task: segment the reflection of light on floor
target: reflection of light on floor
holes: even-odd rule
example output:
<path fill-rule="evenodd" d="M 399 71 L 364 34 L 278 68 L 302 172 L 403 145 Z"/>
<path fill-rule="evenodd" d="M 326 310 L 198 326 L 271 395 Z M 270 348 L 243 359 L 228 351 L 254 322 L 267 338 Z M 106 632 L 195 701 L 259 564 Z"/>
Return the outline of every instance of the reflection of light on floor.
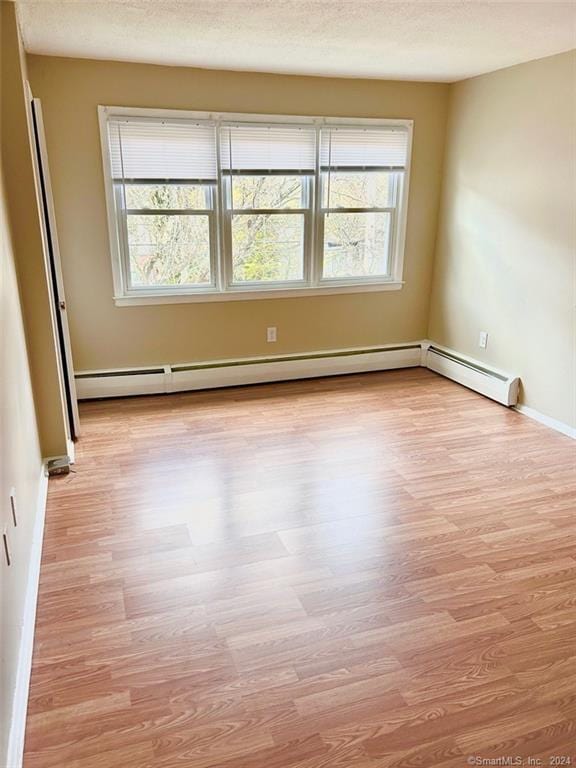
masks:
<path fill-rule="evenodd" d="M 290 463 L 266 465 L 267 458 L 264 452 L 249 453 L 233 460 L 220 458 L 216 449 L 213 456 L 192 457 L 180 462 L 177 471 L 171 466 L 170 479 L 156 464 L 155 471 L 140 477 L 140 495 L 138 511 L 141 524 L 148 529 L 170 524 L 187 523 L 193 543 L 207 543 L 276 529 L 281 522 L 294 516 L 302 505 L 300 469 Z"/>
<path fill-rule="evenodd" d="M 194 441 L 175 459 L 172 451 L 150 449 L 137 477 L 130 480 L 130 502 L 141 526 L 150 529 L 171 525 L 186 524 L 194 544 L 205 544 L 287 528 L 319 524 L 312 532 L 326 546 L 355 542 L 361 547 L 372 538 L 371 517 L 378 513 L 381 522 L 387 520 L 387 501 L 395 493 L 398 477 L 393 468 L 395 456 L 383 443 L 382 431 L 376 423 L 371 431 L 363 425 L 361 431 L 342 413 L 326 422 L 326 429 L 316 429 L 313 433 L 297 430 L 279 446 L 275 434 L 258 432 L 258 442 L 252 441 L 250 429 L 257 429 L 257 417 L 242 438 L 225 433 L 208 444 Z M 229 447 L 230 439 L 239 444 L 231 459 L 229 450 L 223 450 L 224 442 Z M 133 491 L 135 483 L 140 491 L 136 504 Z"/>
<path fill-rule="evenodd" d="M 381 432 L 375 429 L 373 433 L 366 432 L 365 426 L 361 436 L 356 430 L 350 435 L 348 423 L 343 435 L 340 430 L 329 429 L 325 434 L 317 433 L 314 449 L 314 479 L 310 492 L 311 522 L 331 519 L 330 525 L 322 525 L 314 529 L 322 546 L 335 546 L 339 543 L 348 544 L 355 542 L 359 545 L 372 539 L 373 515 L 378 513 L 381 521 L 386 519 L 386 497 L 398 487 L 399 479 L 393 469 L 394 455 L 383 450 Z"/>
<path fill-rule="evenodd" d="M 191 458 L 178 460 L 177 464 L 165 465 L 158 461 L 149 465 L 147 472 L 140 473 L 136 480 L 131 483 L 131 502 L 143 528 L 161 527 L 172 524 L 188 523 L 192 515 L 198 515 L 202 509 L 201 519 L 213 519 L 217 517 L 216 511 L 220 504 L 222 484 L 217 464 L 213 459 L 208 460 L 204 457 L 197 459 Z M 138 487 L 138 497 L 134 495 L 134 485 Z"/>

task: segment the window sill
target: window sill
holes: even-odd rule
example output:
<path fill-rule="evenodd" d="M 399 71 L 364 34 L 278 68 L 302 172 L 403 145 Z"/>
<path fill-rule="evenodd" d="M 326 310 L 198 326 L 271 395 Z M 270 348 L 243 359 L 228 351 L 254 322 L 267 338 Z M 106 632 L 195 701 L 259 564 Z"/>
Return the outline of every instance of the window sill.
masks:
<path fill-rule="evenodd" d="M 115 305 L 120 307 L 129 306 L 189 303 L 221 302 L 251 300 L 264 300 L 282 298 L 293 298 L 325 295 L 391 291 L 401 290 L 405 283 L 396 281 L 388 281 L 379 283 L 353 284 L 304 288 L 278 289 L 260 289 L 250 290 L 244 289 L 230 290 L 225 292 L 209 291 L 194 293 L 141 293 L 114 297 Z"/>

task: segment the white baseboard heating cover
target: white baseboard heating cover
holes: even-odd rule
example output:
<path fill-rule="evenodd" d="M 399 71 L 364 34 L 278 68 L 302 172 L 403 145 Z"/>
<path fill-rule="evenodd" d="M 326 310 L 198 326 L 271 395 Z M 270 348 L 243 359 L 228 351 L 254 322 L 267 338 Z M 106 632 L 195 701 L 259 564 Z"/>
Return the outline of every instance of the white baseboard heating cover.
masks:
<path fill-rule="evenodd" d="M 204 362 L 133 369 L 122 369 L 80 372 L 75 375 L 78 399 L 91 399 L 164 393 L 327 376 L 421 366 L 421 342 L 369 348 L 325 351 L 315 353 Z"/>
<path fill-rule="evenodd" d="M 518 399 L 519 378 L 504 373 L 484 366 L 480 363 L 457 355 L 450 351 L 430 344 L 425 355 L 425 364 L 427 368 L 488 397 L 506 406 L 515 406 Z"/>

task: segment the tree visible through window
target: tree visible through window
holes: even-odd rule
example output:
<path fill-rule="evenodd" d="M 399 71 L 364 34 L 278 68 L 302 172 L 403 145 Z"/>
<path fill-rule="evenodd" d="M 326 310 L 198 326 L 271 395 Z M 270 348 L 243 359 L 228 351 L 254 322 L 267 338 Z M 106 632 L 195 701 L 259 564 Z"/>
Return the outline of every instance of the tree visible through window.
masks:
<path fill-rule="evenodd" d="M 176 286 L 210 284 L 211 279 L 210 246 L 210 226 L 208 214 L 194 214 L 190 212 L 211 208 L 211 187 L 175 185 L 152 185 L 132 184 L 125 187 L 127 215 L 127 235 L 131 284 L 139 287 L 161 285 Z"/>
<path fill-rule="evenodd" d="M 391 212 L 385 209 L 394 207 L 396 186 L 394 173 L 371 171 L 327 172 L 323 176 L 324 251 L 323 276 L 329 279 L 379 276 L 388 274 L 390 269 L 389 261 L 391 229 Z"/>
<path fill-rule="evenodd" d="M 229 195 L 232 199 L 231 213 L 232 217 L 232 248 L 233 280 L 239 282 L 289 281 L 302 280 L 304 275 L 304 214 L 297 213 L 307 209 L 307 186 L 301 177 L 293 176 L 232 176 L 230 183 L 231 189 Z"/>

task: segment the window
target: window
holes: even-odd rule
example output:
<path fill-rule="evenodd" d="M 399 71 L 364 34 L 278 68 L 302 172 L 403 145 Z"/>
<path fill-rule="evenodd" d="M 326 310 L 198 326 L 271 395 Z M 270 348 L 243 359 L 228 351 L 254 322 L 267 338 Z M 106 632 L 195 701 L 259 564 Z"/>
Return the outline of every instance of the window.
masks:
<path fill-rule="evenodd" d="M 215 224 L 215 205 L 217 174 L 214 124 L 130 118 L 126 119 L 111 119 L 108 124 L 111 170 L 118 224 L 117 235 L 121 257 L 120 270 L 126 292 L 148 290 L 216 288 L 214 264 L 216 249 Z"/>
<path fill-rule="evenodd" d="M 374 280 L 390 278 L 392 274 L 394 230 L 403 181 L 407 149 L 407 135 L 405 131 L 366 127 L 362 128 L 338 127 L 321 128 L 320 149 L 321 193 L 320 226 L 322 234 L 323 262 L 322 279 L 327 280 L 356 279 Z"/>
<path fill-rule="evenodd" d="M 195 115 L 167 112 L 146 115 L 143 110 L 100 108 L 116 302 L 121 304 L 232 298 L 336 291 L 401 288 L 411 122 L 368 121 L 352 125 L 342 121 L 307 118 L 266 118 Z"/>
<path fill-rule="evenodd" d="M 231 258 L 229 269 L 232 286 L 265 284 L 304 285 L 307 278 L 307 256 L 311 251 L 312 194 L 316 157 L 316 133 L 313 126 L 252 125 L 223 123 L 220 133 L 221 150 L 220 154 L 224 189 L 224 209 L 225 241 L 229 243 L 228 252 Z"/>

